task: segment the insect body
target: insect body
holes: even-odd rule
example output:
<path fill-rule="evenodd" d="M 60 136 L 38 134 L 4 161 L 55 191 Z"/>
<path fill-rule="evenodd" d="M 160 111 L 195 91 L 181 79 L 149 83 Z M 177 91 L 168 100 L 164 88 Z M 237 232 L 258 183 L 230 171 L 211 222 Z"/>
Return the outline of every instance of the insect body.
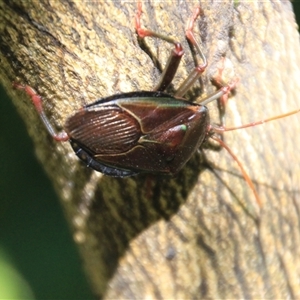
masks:
<path fill-rule="evenodd" d="M 196 48 L 203 61 L 182 84 L 174 96 L 162 92 L 171 82 L 176 72 L 183 53 L 181 44 L 167 37 L 140 27 L 141 6 L 139 2 L 136 18 L 136 31 L 141 38 L 148 36 L 162 39 L 176 46 L 171 54 L 165 70 L 155 91 L 143 91 L 119 94 L 101 99 L 85 107 L 67 119 L 63 132 L 56 133 L 44 112 L 41 98 L 32 87 L 13 84 L 18 88 L 24 89 L 30 95 L 35 106 L 50 134 L 58 141 L 64 141 L 69 140 L 77 156 L 90 167 L 107 175 L 118 177 L 125 177 L 147 172 L 173 175 L 179 171 L 201 145 L 210 132 L 209 116 L 207 108 L 203 105 L 187 101 L 182 97 L 186 92 L 201 75 L 207 65 L 206 59 L 194 38 L 193 31 L 194 23 L 200 12 L 200 8 L 196 9 L 188 24 L 187 37 Z M 208 98 L 206 102 L 212 101 L 229 93 L 233 86 L 227 86 Z"/>
<path fill-rule="evenodd" d="M 209 123 L 209 117 L 207 107 L 178 99 L 161 92 L 142 92 L 127 93 L 106 98 L 87 106 L 81 111 L 68 119 L 65 125 L 65 129 L 70 139 L 71 144 L 76 154 L 92 168 L 108 175 L 121 177 L 134 175 L 143 172 L 170 174 L 175 174 L 181 169 L 205 138 Z"/>

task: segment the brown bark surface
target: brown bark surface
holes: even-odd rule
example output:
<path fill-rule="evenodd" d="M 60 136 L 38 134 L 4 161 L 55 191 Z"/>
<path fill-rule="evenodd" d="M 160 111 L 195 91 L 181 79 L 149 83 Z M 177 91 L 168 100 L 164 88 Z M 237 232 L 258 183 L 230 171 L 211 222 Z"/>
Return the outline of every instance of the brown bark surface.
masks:
<path fill-rule="evenodd" d="M 128 298 L 133 299 L 157 298 L 161 299 L 216 298 L 300 298 L 300 236 L 299 232 L 300 190 L 299 115 L 252 128 L 225 133 L 226 142 L 242 162 L 253 181 L 263 203 L 262 208 L 258 210 L 253 193 L 245 182 L 235 162 L 225 150 L 215 151 L 208 149 L 196 154 L 182 171 L 174 178 L 144 175 L 126 179 L 110 178 L 87 168 L 79 161 L 68 143 L 55 143 L 46 131 L 28 97 L 11 87 L 12 81 L 29 84 L 43 96 L 45 109 L 52 123 L 62 129 L 65 119 L 85 104 L 116 93 L 138 90 L 151 90 L 160 77 L 149 52 L 163 67 L 171 47 L 161 40 L 146 39 L 147 51 L 143 51 L 137 41 L 133 20 L 136 10 L 136 3 L 122 2 L 68 1 L 0 1 L 0 78 L 25 121 L 36 146 L 38 156 L 60 196 L 65 213 L 82 256 L 84 266 L 95 294 L 110 299 Z M 202 13 L 196 25 L 197 38 L 201 40 L 210 65 L 203 77 L 204 94 L 216 91 L 211 81 L 223 56 L 229 63 L 227 78 L 240 77 L 240 82 L 226 109 L 226 125 L 232 126 L 271 117 L 300 107 L 299 99 L 300 57 L 299 37 L 290 2 L 260 1 L 207 2 L 201 3 Z M 186 22 L 197 2 L 143 2 L 143 24 L 153 30 L 172 36 L 183 42 L 186 53 L 174 82 L 174 90 L 195 65 L 184 36 Z M 218 123 L 218 111 L 215 103 L 210 105 L 212 122 Z M 199 82 L 189 96 L 200 93 Z"/>

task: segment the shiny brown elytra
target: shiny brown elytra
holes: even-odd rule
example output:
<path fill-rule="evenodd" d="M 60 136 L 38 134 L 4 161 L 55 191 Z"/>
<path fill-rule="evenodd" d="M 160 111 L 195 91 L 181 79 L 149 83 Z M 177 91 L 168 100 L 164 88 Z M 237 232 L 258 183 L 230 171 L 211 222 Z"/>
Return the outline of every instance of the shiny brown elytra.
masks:
<path fill-rule="evenodd" d="M 175 98 L 161 92 L 134 92 L 109 97 L 85 107 L 83 111 L 79 112 L 67 120 L 65 128 L 75 153 L 91 167 L 96 170 L 106 174 L 121 177 L 133 175 L 143 172 L 167 174 L 175 174 L 181 169 L 203 142 L 206 136 L 209 123 L 209 115 L 206 107 Z"/>

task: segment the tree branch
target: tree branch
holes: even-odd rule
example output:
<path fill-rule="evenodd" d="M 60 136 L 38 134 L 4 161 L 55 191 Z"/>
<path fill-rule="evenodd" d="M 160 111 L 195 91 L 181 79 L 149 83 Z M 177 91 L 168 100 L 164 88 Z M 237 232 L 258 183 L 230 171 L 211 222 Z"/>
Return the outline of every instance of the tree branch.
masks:
<path fill-rule="evenodd" d="M 299 115 L 253 128 L 225 133 L 226 142 L 244 164 L 254 182 L 263 203 L 262 210 L 258 213 L 253 195 L 232 158 L 224 151 L 204 150 L 205 155 L 197 153 L 175 179 L 146 175 L 125 179 L 108 178 L 87 168 L 78 160 L 68 143 L 57 143 L 51 140 L 26 95 L 11 89 L 12 80 L 29 84 L 43 96 L 45 109 L 53 124 L 58 128 L 63 127 L 65 119 L 85 104 L 115 93 L 138 90 L 150 90 L 158 82 L 159 74 L 148 54 L 139 47 L 133 24 L 137 3 L 105 2 L 4 2 L 0 2 L 0 57 L 2 65 L 0 78 L 25 121 L 36 146 L 39 159 L 44 166 L 60 197 L 94 292 L 98 297 L 117 298 L 257 298 L 300 297 L 298 281 L 300 267 L 299 204 L 300 162 L 298 128 Z M 201 4 L 202 12 L 196 27 L 210 65 L 203 79 L 205 95 L 217 89 L 210 82 L 222 57 L 232 64 L 234 71 L 231 75 L 241 78 L 234 97 L 230 98 L 226 110 L 226 125 L 232 126 L 262 119 L 289 111 L 299 107 L 299 38 L 290 3 L 286 2 L 206 2 Z M 173 36 L 184 42 L 185 24 L 194 7 L 192 2 L 143 2 L 143 23 L 147 28 Z M 169 52 L 169 44 L 148 38 L 146 44 L 153 56 L 164 66 Z M 193 58 L 185 41 L 186 55 L 174 83 L 174 90 L 194 66 Z M 218 122 L 218 110 L 213 103 L 210 107 L 212 122 Z M 189 96 L 195 95 L 200 89 L 199 84 Z"/>

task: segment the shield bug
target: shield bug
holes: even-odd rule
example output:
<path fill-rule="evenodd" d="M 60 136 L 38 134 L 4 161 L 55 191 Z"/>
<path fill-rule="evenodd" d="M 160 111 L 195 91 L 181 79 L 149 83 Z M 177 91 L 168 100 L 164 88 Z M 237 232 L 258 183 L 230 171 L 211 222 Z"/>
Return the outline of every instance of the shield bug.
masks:
<path fill-rule="evenodd" d="M 212 138 L 226 148 L 239 165 L 246 180 L 255 194 L 258 204 L 260 201 L 252 182 L 239 161 L 226 145 L 215 133 L 247 127 L 287 116 L 298 112 L 298 110 L 280 116 L 234 128 L 226 128 L 222 126 L 214 126 L 210 125 L 209 111 L 205 105 L 210 102 L 222 98 L 224 103 L 231 90 L 235 87 L 237 80 L 223 87 L 213 94 L 196 102 L 187 101 L 183 97 L 207 67 L 207 60 L 193 34 L 194 23 L 200 13 L 200 7 L 196 8 L 188 23 L 186 34 L 187 39 L 195 48 L 202 61 L 191 73 L 181 85 L 173 96 L 163 92 L 171 82 L 174 77 L 184 52 L 180 43 L 171 38 L 141 27 L 140 20 L 142 12 L 141 3 L 139 3 L 135 21 L 136 32 L 140 38 L 151 37 L 158 38 L 174 45 L 168 61 L 159 82 L 153 91 L 141 91 L 119 94 L 103 98 L 91 104 L 87 105 L 66 120 L 64 131 L 57 133 L 49 121 L 43 109 L 41 97 L 29 86 L 14 84 L 18 88 L 24 89 L 31 98 L 41 118 L 50 134 L 58 141 L 69 141 L 76 155 L 90 167 L 109 176 L 122 177 L 131 176 L 143 173 L 150 173 L 174 175 L 181 169 L 206 139 Z"/>
<path fill-rule="evenodd" d="M 207 61 L 194 37 L 193 30 L 194 23 L 200 12 L 200 8 L 196 9 L 189 21 L 186 35 L 188 39 L 196 48 L 198 53 L 202 59 L 202 64 L 198 65 L 182 84 L 174 96 L 163 92 L 171 82 L 177 70 L 179 63 L 184 52 L 180 43 L 170 38 L 149 30 L 141 28 L 140 19 L 142 12 L 140 2 L 135 20 L 136 30 L 139 37 L 143 38 L 147 36 L 159 38 L 174 45 L 165 69 L 158 84 L 153 91 L 141 91 L 119 94 L 104 98 L 86 106 L 67 119 L 62 132 L 57 133 L 49 121 L 43 109 L 41 97 L 29 86 L 23 86 L 19 84 L 13 84 L 18 88 L 24 89 L 31 98 L 49 133 L 58 141 L 69 141 L 77 156 L 90 167 L 107 175 L 118 177 L 132 176 L 141 173 L 153 173 L 174 175 L 181 169 L 208 136 L 210 125 L 208 109 L 203 105 L 187 101 L 182 98 L 186 92 L 201 75 L 207 66 Z M 207 103 L 227 94 L 233 86 L 228 85 L 207 99 Z"/>

